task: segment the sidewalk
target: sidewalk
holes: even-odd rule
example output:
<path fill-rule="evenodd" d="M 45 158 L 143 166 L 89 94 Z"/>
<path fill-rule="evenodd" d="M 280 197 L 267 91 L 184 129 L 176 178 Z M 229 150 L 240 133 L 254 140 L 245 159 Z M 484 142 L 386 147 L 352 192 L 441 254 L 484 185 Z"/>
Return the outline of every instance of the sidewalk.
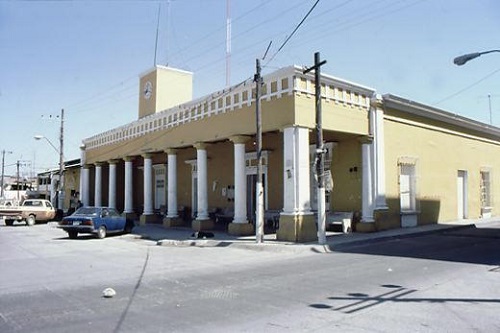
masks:
<path fill-rule="evenodd" d="M 185 247 L 189 246 L 206 247 L 229 247 L 262 251 L 287 252 L 329 252 L 342 247 L 359 245 L 379 241 L 397 238 L 402 238 L 418 236 L 427 234 L 453 230 L 479 227 L 491 224 L 498 224 L 500 220 L 497 218 L 489 219 L 466 220 L 406 228 L 388 230 L 371 233 L 353 233 L 347 234 L 332 232 L 327 232 L 327 244 L 320 246 L 317 242 L 303 243 L 297 243 L 280 241 L 276 240 L 276 234 L 266 234 L 262 243 L 257 244 L 255 240 L 255 235 L 240 237 L 230 235 L 222 231 L 210 231 L 214 237 L 206 238 L 197 238 L 193 237 L 194 231 L 189 228 L 166 228 L 161 225 L 149 224 L 141 226 L 137 226 L 132 230 L 132 235 L 138 238 L 156 241 L 157 245 L 164 246 L 170 246 Z"/>

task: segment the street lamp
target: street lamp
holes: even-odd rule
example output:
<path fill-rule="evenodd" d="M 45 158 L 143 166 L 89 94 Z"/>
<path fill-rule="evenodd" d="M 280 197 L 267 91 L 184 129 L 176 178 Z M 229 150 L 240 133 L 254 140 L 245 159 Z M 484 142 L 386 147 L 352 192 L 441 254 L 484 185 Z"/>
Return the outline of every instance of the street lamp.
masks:
<path fill-rule="evenodd" d="M 476 52 L 463 55 L 456 57 L 453 61 L 455 65 L 461 66 L 468 62 L 469 61 L 479 57 L 482 55 L 495 52 L 500 52 L 500 49 L 494 49 L 496 50 L 492 50 L 481 52 Z"/>
<path fill-rule="evenodd" d="M 55 145 L 46 137 L 42 135 L 35 135 L 33 139 L 38 140 L 45 139 L 49 144 L 59 155 L 59 180 L 57 189 L 58 197 L 57 208 L 62 209 L 63 209 L 64 198 L 63 193 L 64 186 L 63 185 L 64 178 L 63 177 L 64 164 L 63 161 L 63 153 L 62 146 L 61 144 L 61 149 L 57 149 Z"/>

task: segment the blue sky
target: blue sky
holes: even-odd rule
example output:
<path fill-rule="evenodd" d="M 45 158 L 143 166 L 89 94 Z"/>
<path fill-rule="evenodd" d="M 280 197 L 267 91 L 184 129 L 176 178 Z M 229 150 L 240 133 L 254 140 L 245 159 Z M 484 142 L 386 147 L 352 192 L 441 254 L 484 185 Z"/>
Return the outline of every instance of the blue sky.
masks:
<path fill-rule="evenodd" d="M 83 139 L 137 119 L 139 75 L 154 65 L 158 11 L 160 7 L 160 18 L 157 63 L 194 72 L 194 97 L 199 97 L 225 87 L 225 42 L 226 0 L 171 0 L 167 1 L 0 1 L 0 149 L 14 152 L 6 155 L 6 174 L 14 174 L 16 160 L 27 161 L 21 170 L 23 174 L 58 167 L 58 153 L 46 141 L 34 141 L 34 135 L 44 135 L 58 148 L 60 109 L 65 108 L 65 159 L 80 158 L 79 147 Z M 327 63 L 322 72 L 374 88 L 381 94 L 391 93 L 487 123 L 490 119 L 487 94 L 491 95 L 493 125 L 500 126 L 500 52 L 486 55 L 459 67 L 452 64 L 453 57 L 466 53 L 500 48 L 500 2 L 493 0 L 372 0 L 321 0 L 309 17 L 280 52 L 275 52 L 317 0 L 231 0 L 232 34 L 231 83 L 235 84 L 254 75 L 255 59 L 262 56 L 271 40 L 272 46 L 264 63 L 263 74 L 291 65 L 312 65 L 314 52 L 319 51 Z"/>

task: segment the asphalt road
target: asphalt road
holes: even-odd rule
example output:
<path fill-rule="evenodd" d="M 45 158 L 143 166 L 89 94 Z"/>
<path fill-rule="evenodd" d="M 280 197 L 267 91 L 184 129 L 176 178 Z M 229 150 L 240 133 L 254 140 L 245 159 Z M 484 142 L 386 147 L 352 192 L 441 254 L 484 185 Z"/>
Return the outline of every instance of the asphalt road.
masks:
<path fill-rule="evenodd" d="M 49 225 L 0 227 L 0 332 L 326 332 L 500 332 L 500 224 L 493 223 L 485 227 L 378 242 L 360 246 L 343 247 L 341 251 L 329 253 L 305 253 L 258 251 L 230 248 L 167 247 L 129 235 L 119 235 L 100 240 L 84 236 L 71 241 L 64 232 Z M 109 286 L 118 293 L 112 298 L 102 298 L 102 292 Z"/>

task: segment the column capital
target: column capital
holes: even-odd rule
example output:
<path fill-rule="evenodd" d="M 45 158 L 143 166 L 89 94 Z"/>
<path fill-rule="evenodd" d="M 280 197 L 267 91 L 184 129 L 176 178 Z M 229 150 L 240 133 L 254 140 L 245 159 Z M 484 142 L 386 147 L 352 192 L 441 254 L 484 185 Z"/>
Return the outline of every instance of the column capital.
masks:
<path fill-rule="evenodd" d="M 229 137 L 229 140 L 233 142 L 235 144 L 243 144 L 249 141 L 250 139 L 250 137 L 242 135 L 237 135 Z"/>
<path fill-rule="evenodd" d="M 383 97 L 378 94 L 374 95 L 373 95 L 370 100 L 370 106 L 374 108 L 381 109 L 383 108 Z"/>
<path fill-rule="evenodd" d="M 133 156 L 127 156 L 122 159 L 126 162 L 131 162 L 136 158 Z"/>
<path fill-rule="evenodd" d="M 143 153 L 141 156 L 145 159 L 151 159 L 153 154 L 154 153 Z"/>
<path fill-rule="evenodd" d="M 105 163 L 106 162 L 97 161 L 99 162 L 95 162 L 94 165 L 97 167 L 102 167 Z"/>
<path fill-rule="evenodd" d="M 208 143 L 202 142 L 197 142 L 192 146 L 194 147 L 198 150 L 206 150 L 209 145 Z"/>
<path fill-rule="evenodd" d="M 176 155 L 177 153 L 177 149 L 173 148 L 168 148 L 163 151 L 168 155 Z"/>
<path fill-rule="evenodd" d="M 358 138 L 358 141 L 362 144 L 371 144 L 373 141 L 373 137 L 371 136 L 362 136 Z"/>
<path fill-rule="evenodd" d="M 115 165 L 119 163 L 119 160 L 117 159 L 112 159 L 108 161 L 108 164 L 111 165 Z"/>

